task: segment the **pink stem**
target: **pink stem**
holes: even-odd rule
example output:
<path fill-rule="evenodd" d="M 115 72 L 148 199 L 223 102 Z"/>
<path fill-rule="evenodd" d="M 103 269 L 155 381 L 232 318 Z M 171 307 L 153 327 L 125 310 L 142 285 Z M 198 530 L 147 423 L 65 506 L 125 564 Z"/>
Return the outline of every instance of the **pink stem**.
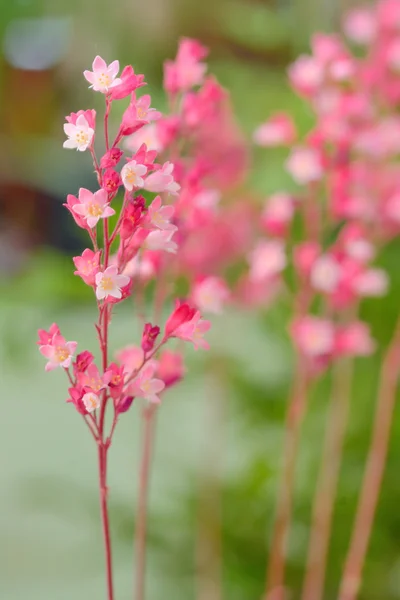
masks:
<path fill-rule="evenodd" d="M 390 434 L 399 376 L 400 364 L 400 318 L 399 318 L 394 336 L 384 358 L 381 371 L 380 385 L 375 415 L 372 437 L 355 519 L 350 545 L 346 560 L 339 593 L 338 600 L 356 600 L 361 582 L 362 571 L 365 560 L 382 482 L 390 438 Z"/>
<path fill-rule="evenodd" d="M 155 404 L 143 409 L 143 438 L 141 464 L 140 468 L 139 491 L 135 528 L 135 589 L 134 596 L 135 600 L 144 600 L 145 596 L 146 549 L 147 515 L 147 505 L 149 489 L 154 433 L 156 408 Z"/>
<path fill-rule="evenodd" d="M 327 419 L 325 440 L 314 502 L 312 524 L 308 552 L 307 566 L 302 595 L 303 600 L 318 600 L 322 599 L 330 537 L 331 533 L 333 509 L 335 502 L 343 450 L 343 445 L 350 403 L 353 362 L 349 359 L 344 359 L 337 364 L 333 374 L 333 388 L 329 414 Z"/>
<path fill-rule="evenodd" d="M 302 420 L 306 409 L 308 384 L 303 362 L 299 357 L 295 375 L 291 397 L 288 409 L 285 433 L 285 439 L 283 473 L 277 501 L 277 511 L 274 525 L 269 563 L 267 571 L 267 579 L 264 600 L 282 600 L 284 595 L 285 558 L 288 534 L 290 528 L 295 475 L 295 467 L 298 450 Z"/>
<path fill-rule="evenodd" d="M 112 555 L 110 534 L 107 501 L 108 496 L 107 479 L 107 447 L 101 442 L 99 442 L 98 449 L 99 481 L 100 503 L 103 532 L 103 537 L 105 553 L 107 592 L 107 596 L 108 600 L 114 600 L 113 586 Z"/>

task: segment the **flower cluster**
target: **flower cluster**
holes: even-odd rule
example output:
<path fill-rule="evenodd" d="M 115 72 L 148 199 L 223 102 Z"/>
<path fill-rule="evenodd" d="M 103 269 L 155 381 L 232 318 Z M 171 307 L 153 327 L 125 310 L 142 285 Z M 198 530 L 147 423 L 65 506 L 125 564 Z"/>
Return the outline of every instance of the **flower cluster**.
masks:
<path fill-rule="evenodd" d="M 119 414 L 127 411 L 135 397 L 141 397 L 152 403 L 159 403 L 162 390 L 183 379 L 184 369 L 181 353 L 162 348 L 172 337 L 193 343 L 195 348 L 209 348 L 202 335 L 210 328 L 210 323 L 202 319 L 199 310 L 185 302 L 177 301 L 176 307 L 166 322 L 163 335 L 159 325 L 145 322 L 141 343 L 117 353 L 116 362 L 110 362 L 108 355 L 108 330 L 114 304 L 125 300 L 135 292 L 134 275 L 148 260 L 162 267 L 161 253 L 178 253 L 176 239 L 179 221 L 176 215 L 177 196 L 181 188 L 175 177 L 175 165 L 172 161 L 157 162 L 158 151 L 148 140 L 146 130 L 162 119 L 161 113 L 151 107 L 151 97 L 146 94 L 139 96 L 137 91 L 145 85 L 144 76 L 136 73 L 131 66 L 125 67 L 119 77 L 119 64 L 116 60 L 109 65 L 98 55 L 93 61 L 92 70 L 86 70 L 83 75 L 94 91 L 103 94 L 105 99 L 104 131 L 105 135 L 105 153 L 98 159 L 95 149 L 97 115 L 94 110 L 81 110 L 66 117 L 64 147 L 91 153 L 99 187 L 95 192 L 81 187 L 77 195 L 69 194 L 65 205 L 77 226 L 87 231 L 92 247 L 84 250 L 81 256 L 74 257 L 75 273 L 92 289 L 98 306 L 99 318 L 96 328 L 100 345 L 102 366 L 96 365 L 94 355 L 86 349 L 75 356 L 77 342 L 66 342 L 55 323 L 49 331 L 39 330 L 39 351 L 47 358 L 46 371 L 61 366 L 67 373 L 70 384 L 68 401 L 86 418 L 94 435 L 100 443 L 104 442 L 104 414 L 108 400 L 112 401 L 115 423 Z M 165 87 L 174 94 L 201 82 L 205 66 L 198 62 L 202 53 L 195 43 L 185 42 L 181 47 L 176 63 L 167 63 L 168 82 Z M 114 138 L 110 140 L 108 121 L 113 101 L 130 99 Z M 194 293 L 194 299 L 204 298 L 195 305 L 207 304 L 206 299 L 213 291 L 212 280 Z M 115 200 L 121 189 L 123 193 L 122 209 L 117 210 Z M 142 141 L 133 149 L 133 140 L 141 137 Z M 114 228 L 109 227 L 113 216 Z"/>
<path fill-rule="evenodd" d="M 364 355 L 372 352 L 374 346 L 366 325 L 352 318 L 360 301 L 366 297 L 384 296 L 388 288 L 387 273 L 373 265 L 375 257 L 382 246 L 392 237 L 400 232 L 400 195 L 397 171 L 397 161 L 400 150 L 400 121 L 396 111 L 400 96 L 400 90 L 396 57 L 400 56 L 400 39 L 397 25 L 400 13 L 398 1 L 383 0 L 374 8 L 358 8 L 347 14 L 343 30 L 352 44 L 348 44 L 337 35 L 315 34 L 312 39 L 312 55 L 301 55 L 289 69 L 289 78 L 294 91 L 308 103 L 315 116 L 315 126 L 303 141 L 298 138 L 291 116 L 282 113 L 274 114 L 254 132 L 254 142 L 263 147 L 292 146 L 286 162 L 286 169 L 301 190 L 294 194 L 281 190 L 266 200 L 260 223 L 265 235 L 250 254 L 249 280 L 280 281 L 287 265 L 292 262 L 296 276 L 295 293 L 297 300 L 295 319 L 290 330 L 297 348 L 307 359 L 312 371 L 315 366 L 327 365 L 332 359 L 345 355 Z M 303 223 L 302 238 L 293 245 L 293 223 L 297 213 Z M 327 246 L 326 239 L 334 240 Z"/>

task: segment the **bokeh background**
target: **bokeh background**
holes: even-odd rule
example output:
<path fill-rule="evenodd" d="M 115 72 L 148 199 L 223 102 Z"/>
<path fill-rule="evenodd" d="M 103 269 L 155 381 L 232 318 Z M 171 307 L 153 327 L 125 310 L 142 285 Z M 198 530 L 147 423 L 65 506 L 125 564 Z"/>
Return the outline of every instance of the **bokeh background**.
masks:
<path fill-rule="evenodd" d="M 249 139 L 254 128 L 274 110 L 290 109 L 303 133 L 312 122 L 312 115 L 286 84 L 286 67 L 298 53 L 306 50 L 309 36 L 318 29 L 333 30 L 339 26 L 342 11 L 352 3 L 334 0 L 114 0 L 0 0 L 0 372 L 1 376 L 0 495 L 0 600 L 89 600 L 103 598 L 103 555 L 98 509 L 95 447 L 71 406 L 65 404 L 65 382 L 60 373 L 45 374 L 35 346 L 36 330 L 57 321 L 63 331 L 89 349 L 95 350 L 94 311 L 91 292 L 73 274 L 71 257 L 86 246 L 62 204 L 67 193 L 96 186 L 89 155 L 62 150 L 64 115 L 82 108 L 100 108 L 100 94 L 91 94 L 81 74 L 98 53 L 109 62 L 116 58 L 146 75 L 154 107 L 165 109 L 162 87 L 162 62 L 174 56 L 180 35 L 196 37 L 210 47 L 210 69 L 231 92 L 238 119 Z M 158 414 L 158 430 L 150 505 L 148 600 L 194 600 L 204 566 L 209 561 L 218 577 L 221 551 L 213 515 L 218 513 L 218 486 L 221 490 L 222 550 L 221 578 L 227 600 L 259 599 L 262 591 L 281 457 L 285 404 L 293 361 L 285 329 L 286 309 L 280 306 L 256 313 L 231 310 L 213 322 L 208 355 L 188 351 L 189 377 L 166 397 Z M 358 363 L 329 560 L 326 600 L 335 598 L 342 562 L 347 546 L 372 423 L 379 360 L 375 356 Z M 132 537 L 140 436 L 138 407 L 134 407 L 121 421 L 110 455 L 110 504 L 116 575 L 116 595 L 119 600 L 129 599 L 133 572 Z M 394 600 L 400 597 L 400 547 L 399 484 L 400 416 L 397 408 L 385 479 L 360 596 L 361 600 Z M 322 380 L 315 392 L 305 425 L 299 464 L 287 579 L 295 591 L 300 589 L 314 488 L 327 405 L 328 381 Z M 380 259 L 393 280 L 388 300 L 364 303 L 363 312 L 383 350 L 392 331 L 400 296 L 399 245 L 394 241 Z M 261 195 L 293 186 L 281 167 L 286 153 L 256 151 L 250 186 Z M 113 321 L 111 348 L 137 341 L 138 331 L 129 307 L 120 306 Z M 111 124 L 117 124 L 118 114 L 114 111 Z"/>

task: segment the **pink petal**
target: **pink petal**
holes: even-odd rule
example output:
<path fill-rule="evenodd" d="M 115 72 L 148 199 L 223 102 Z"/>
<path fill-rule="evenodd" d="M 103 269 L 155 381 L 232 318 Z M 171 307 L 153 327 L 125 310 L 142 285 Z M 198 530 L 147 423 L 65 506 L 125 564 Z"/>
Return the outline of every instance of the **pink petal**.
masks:
<path fill-rule="evenodd" d="M 78 126 L 86 129 L 90 126 L 89 125 L 84 115 L 81 114 L 77 119 L 76 122 L 76 126 Z"/>
<path fill-rule="evenodd" d="M 54 352 L 54 347 L 51 345 L 42 345 L 44 346 L 40 346 L 39 349 L 40 353 L 45 357 L 49 359 L 53 356 Z"/>
<path fill-rule="evenodd" d="M 117 299 L 121 299 L 122 295 L 122 294 L 121 290 L 117 288 L 117 289 L 111 291 L 109 294 L 110 295 Z"/>
<path fill-rule="evenodd" d="M 77 142 L 72 139 L 67 139 L 63 144 L 63 148 L 72 149 L 78 148 L 76 147 L 78 146 Z"/>
<path fill-rule="evenodd" d="M 104 272 L 104 275 L 112 277 L 117 275 L 118 273 L 118 267 L 114 265 L 108 267 L 107 268 Z"/>
<path fill-rule="evenodd" d="M 47 372 L 55 369 L 59 366 L 56 364 L 51 362 L 47 362 L 45 366 L 45 371 Z"/>
<path fill-rule="evenodd" d="M 87 223 L 90 228 L 94 228 L 97 224 L 99 220 L 99 217 L 88 217 L 87 219 Z"/>
<path fill-rule="evenodd" d="M 130 280 L 129 276 L 119 275 L 116 278 L 116 283 L 118 286 L 119 287 L 124 287 L 129 284 Z"/>
<path fill-rule="evenodd" d="M 82 216 L 86 216 L 87 212 L 87 208 L 85 204 L 77 203 L 72 208 L 73 212 Z"/>
<path fill-rule="evenodd" d="M 107 65 L 105 61 L 98 55 L 97 55 L 94 60 L 92 64 L 93 71 L 103 71 L 107 70 Z"/>
<path fill-rule="evenodd" d="M 94 194 L 89 190 L 85 188 L 81 188 L 80 187 L 78 196 L 80 201 L 85 203 L 90 202 L 94 199 L 93 198 Z"/>
<path fill-rule="evenodd" d="M 104 206 L 108 201 L 108 196 L 106 190 L 102 189 L 101 189 L 97 191 L 93 195 L 96 200 L 96 201 L 100 206 Z"/>
<path fill-rule="evenodd" d="M 106 297 L 106 293 L 101 287 L 97 287 L 96 292 L 96 298 L 100 300 L 105 298 Z"/>
<path fill-rule="evenodd" d="M 106 207 L 103 212 L 103 218 L 105 218 L 111 216 L 115 214 L 115 210 L 110 207 Z"/>
<path fill-rule="evenodd" d="M 65 123 L 63 127 L 64 131 L 67 136 L 73 136 L 76 130 L 76 126 L 70 123 Z"/>
<path fill-rule="evenodd" d="M 93 72 L 86 70 L 83 73 L 84 76 L 87 81 L 92 84 L 94 83 L 94 76 Z"/>
<path fill-rule="evenodd" d="M 118 72 L 120 67 L 119 65 L 119 61 L 118 60 L 114 60 L 108 67 L 108 73 L 113 77 L 115 77 L 116 76 Z M 119 82 L 120 84 L 121 80 L 119 80 Z"/>
<path fill-rule="evenodd" d="M 69 342 L 67 342 L 66 346 L 71 355 L 74 354 L 75 351 L 77 346 L 77 342 L 73 341 Z"/>

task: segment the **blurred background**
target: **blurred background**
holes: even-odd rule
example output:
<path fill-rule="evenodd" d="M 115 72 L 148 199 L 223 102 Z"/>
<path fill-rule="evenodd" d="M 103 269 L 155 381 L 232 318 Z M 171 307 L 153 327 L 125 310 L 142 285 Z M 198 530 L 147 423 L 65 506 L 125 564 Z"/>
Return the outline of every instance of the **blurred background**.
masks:
<path fill-rule="evenodd" d="M 46 375 L 35 345 L 37 329 L 56 321 L 68 336 L 91 350 L 95 350 L 94 311 L 91 292 L 73 274 L 72 257 L 86 246 L 63 204 L 67 194 L 96 186 L 89 155 L 62 150 L 64 116 L 75 110 L 101 107 L 101 94 L 91 94 L 81 74 L 99 53 L 108 63 L 116 58 L 146 75 L 155 108 L 165 109 L 162 87 L 162 61 L 175 55 L 179 37 L 194 36 L 210 48 L 210 70 L 230 92 L 239 121 L 249 139 L 256 126 L 274 111 L 289 109 L 304 133 L 313 121 L 307 107 L 287 88 L 286 67 L 299 52 L 306 51 L 309 37 L 317 29 L 335 30 L 349 2 L 333 0 L 145 0 L 84 0 L 0 0 L 0 360 L 2 416 L 0 487 L 0 600 L 98 599 L 103 597 L 103 555 L 99 522 L 95 448 L 72 407 L 65 405 L 65 382 L 59 373 Z M 283 420 L 292 362 L 290 346 L 285 333 L 286 312 L 280 305 L 263 314 L 228 312 L 213 323 L 210 354 L 188 352 L 189 377 L 166 397 L 160 410 L 150 506 L 148 600 L 194 600 L 202 565 L 223 555 L 221 575 L 227 600 L 259 599 L 262 591 L 281 457 Z M 329 564 L 326 599 L 335 598 L 342 561 L 346 550 L 368 444 L 375 398 L 378 361 L 376 355 L 357 364 L 356 386 L 340 484 Z M 136 406 L 120 423 L 110 456 L 110 505 L 115 558 L 117 599 L 129 599 L 133 573 L 132 536 L 139 453 L 138 411 Z M 380 503 L 360 597 L 364 600 L 393 600 L 400 597 L 400 535 L 398 458 L 400 450 L 400 419 L 397 413 Z M 287 580 L 296 591 L 300 586 L 327 399 L 327 381 L 323 380 L 315 392 L 305 428 L 299 465 Z M 380 301 L 366 302 L 362 311 L 383 349 L 388 342 L 396 315 L 400 286 L 398 243 L 392 243 L 381 259 L 393 282 L 383 313 Z M 281 167 L 286 153 L 256 151 L 251 187 L 263 195 L 292 185 Z M 127 307 L 121 306 L 113 322 L 111 344 L 114 349 L 137 340 L 138 331 Z M 215 472 L 221 488 L 222 550 L 212 520 L 212 507 L 217 500 L 215 483 L 204 485 L 203 472 Z M 115 110 L 110 125 L 117 124 L 119 115 Z"/>

